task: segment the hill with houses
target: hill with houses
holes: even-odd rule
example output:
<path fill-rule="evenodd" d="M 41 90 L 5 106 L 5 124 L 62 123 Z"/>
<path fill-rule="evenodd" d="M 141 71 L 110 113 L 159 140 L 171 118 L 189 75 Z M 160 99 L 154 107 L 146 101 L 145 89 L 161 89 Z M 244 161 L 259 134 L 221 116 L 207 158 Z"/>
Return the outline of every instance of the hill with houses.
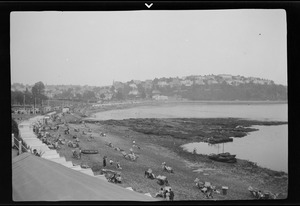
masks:
<path fill-rule="evenodd" d="M 274 81 L 255 77 L 251 77 L 235 76 L 227 74 L 221 74 L 219 75 L 192 75 L 184 77 L 154 78 L 156 79 L 142 81 L 140 80 L 133 80 L 126 82 L 114 81 L 112 85 L 100 87 L 84 85 L 86 86 L 74 85 L 45 85 L 44 94 L 50 99 L 61 99 L 81 101 L 98 102 L 117 100 L 140 99 L 151 99 L 158 100 L 177 99 L 200 100 L 222 100 L 226 101 L 241 100 L 249 100 L 253 101 L 268 100 L 272 101 L 283 100 L 287 100 L 287 86 L 275 84 Z M 11 87 L 11 92 L 20 92 L 31 91 L 32 86 L 15 83 Z"/>

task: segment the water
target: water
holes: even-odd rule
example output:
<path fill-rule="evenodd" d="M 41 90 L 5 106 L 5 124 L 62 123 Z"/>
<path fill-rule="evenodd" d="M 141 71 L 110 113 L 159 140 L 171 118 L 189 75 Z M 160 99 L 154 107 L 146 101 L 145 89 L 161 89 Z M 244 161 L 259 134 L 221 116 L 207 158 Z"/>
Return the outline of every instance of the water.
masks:
<path fill-rule="evenodd" d="M 118 120 L 132 118 L 215 118 L 222 117 L 224 118 L 231 117 L 253 119 L 257 120 L 268 121 L 287 121 L 287 104 L 235 104 L 229 104 L 231 103 L 222 104 L 194 103 L 181 103 L 177 104 L 154 106 L 142 106 L 133 108 L 117 110 L 100 112 L 101 113 L 96 113 L 93 119 L 104 120 L 113 119 Z"/>
<path fill-rule="evenodd" d="M 236 157 L 240 159 L 249 160 L 255 162 L 260 166 L 269 168 L 277 171 L 281 171 L 288 172 L 288 166 L 287 162 L 288 152 L 288 143 L 287 139 L 288 127 L 287 125 L 282 125 L 278 126 L 255 126 L 253 127 L 259 129 L 259 131 L 251 132 L 247 136 L 240 138 L 234 138 L 233 142 L 221 144 L 209 145 L 203 142 L 193 143 L 186 144 L 182 146 L 186 151 L 192 152 L 195 147 L 198 154 L 204 154 L 219 153 L 223 152 L 223 144 L 224 146 L 224 152 L 229 152 L 237 155 Z"/>
<path fill-rule="evenodd" d="M 198 103 L 182 103 L 176 104 L 154 106 L 143 106 L 134 108 L 102 112 L 95 114 L 95 119 L 103 120 L 114 119 L 118 120 L 132 118 L 225 118 L 229 117 L 238 118 L 242 118 L 265 121 L 288 121 L 288 109 L 287 104 L 280 104 L 252 103 L 246 104 L 230 103 L 220 104 Z M 249 160 L 255 162 L 260 166 L 269 168 L 275 170 L 288 172 L 288 125 L 281 125 L 277 126 L 253 126 L 259 129 L 258 131 L 250 132 L 246 137 L 238 138 L 234 138 L 234 142 L 224 144 L 224 152 L 229 152 L 237 155 L 237 158 Z M 198 153 L 207 154 L 214 153 L 218 153 L 218 148 L 215 146 L 210 146 L 206 143 L 190 143 L 182 146 L 191 153 L 195 147 Z M 219 147 L 219 152 L 222 152 L 223 148 L 223 143 Z"/>

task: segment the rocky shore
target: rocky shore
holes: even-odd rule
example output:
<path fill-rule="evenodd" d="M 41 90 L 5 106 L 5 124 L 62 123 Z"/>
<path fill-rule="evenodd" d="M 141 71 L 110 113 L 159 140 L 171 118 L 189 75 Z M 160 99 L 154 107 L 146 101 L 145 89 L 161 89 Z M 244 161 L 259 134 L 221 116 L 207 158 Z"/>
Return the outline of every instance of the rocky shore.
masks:
<path fill-rule="evenodd" d="M 139 132 L 144 134 L 162 136 L 170 136 L 177 139 L 183 139 L 187 141 L 199 141 L 208 142 L 213 140 L 217 142 L 217 143 L 221 143 L 230 141 L 231 137 L 242 137 L 246 136 L 248 132 L 256 131 L 258 129 L 251 128 L 251 126 L 256 125 L 276 125 L 287 124 L 287 122 L 281 122 L 269 121 L 265 122 L 261 121 L 248 120 L 233 118 L 169 118 L 171 119 L 163 118 L 158 119 L 152 118 L 141 118 L 137 119 L 113 120 L 100 121 L 98 120 L 86 120 L 86 122 L 95 123 L 118 126 L 124 126 L 129 128 L 134 131 Z"/>

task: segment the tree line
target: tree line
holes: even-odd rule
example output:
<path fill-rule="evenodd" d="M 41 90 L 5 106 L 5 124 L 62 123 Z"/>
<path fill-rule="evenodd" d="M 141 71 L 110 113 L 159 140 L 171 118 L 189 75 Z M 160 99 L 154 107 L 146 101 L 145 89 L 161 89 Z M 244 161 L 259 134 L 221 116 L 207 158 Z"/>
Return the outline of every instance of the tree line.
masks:
<path fill-rule="evenodd" d="M 181 97 L 190 100 L 254 100 L 268 100 L 272 101 L 277 100 L 287 100 L 287 86 L 272 84 L 256 84 L 252 82 L 236 85 L 230 85 L 225 82 L 217 84 L 206 84 L 202 85 L 194 84 L 191 86 L 180 85 L 175 87 L 168 85 L 160 88 L 154 80 L 151 88 L 144 88 L 141 84 L 137 84 L 137 94 L 131 93 L 132 89 L 128 84 L 132 82 L 123 85 L 125 87 L 116 89 L 113 85 L 110 88 L 110 92 L 112 96 L 112 100 L 118 100 L 139 99 L 152 98 L 154 90 L 159 91 L 161 95 L 170 97 L 175 96 Z M 37 82 L 30 91 L 27 88 L 25 92 L 17 91 L 11 91 L 11 103 L 23 105 L 25 99 L 25 104 L 41 104 L 43 100 L 47 100 L 49 98 L 45 94 L 45 85 L 41 82 Z M 107 94 L 102 93 L 98 97 L 97 95 L 100 91 L 99 87 L 92 90 L 86 90 L 82 93 L 80 93 L 80 87 L 74 87 L 63 91 L 59 94 L 54 95 L 54 99 L 59 99 L 83 101 L 96 102 L 100 99 L 104 100 Z"/>
<path fill-rule="evenodd" d="M 24 92 L 20 91 L 11 91 L 11 103 L 14 104 L 19 105 L 17 104 L 22 105 L 25 103 L 25 105 L 30 105 L 34 104 L 38 105 L 43 103 L 41 102 L 48 99 L 48 97 L 44 94 L 45 92 L 45 87 L 43 83 L 44 82 L 38 81 L 40 82 L 35 83 L 33 87 L 32 86 L 31 91 L 26 88 L 26 89 Z"/>

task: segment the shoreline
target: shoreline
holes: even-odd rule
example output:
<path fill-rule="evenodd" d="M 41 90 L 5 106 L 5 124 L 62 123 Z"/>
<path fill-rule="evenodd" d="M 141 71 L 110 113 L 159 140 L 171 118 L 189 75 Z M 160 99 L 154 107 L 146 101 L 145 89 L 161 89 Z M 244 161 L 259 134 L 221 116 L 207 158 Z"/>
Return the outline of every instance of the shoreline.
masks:
<path fill-rule="evenodd" d="M 247 120 L 236 118 L 138 118 L 140 119 L 132 118 L 128 119 L 118 120 L 86 120 L 85 123 L 107 125 L 117 127 L 125 127 L 136 132 L 147 135 L 154 135 L 160 138 L 171 137 L 175 142 L 175 139 L 183 140 L 183 144 L 198 142 L 204 142 L 209 143 L 212 136 L 218 137 L 212 140 L 218 140 L 217 144 L 229 142 L 229 139 L 236 138 L 242 138 L 248 135 L 249 132 L 253 132 L 259 130 L 253 127 L 256 126 L 270 126 L 285 125 L 289 122 L 273 121 L 267 121 Z M 254 161 L 246 160 L 237 158 L 238 160 L 250 162 L 256 164 Z M 282 171 L 278 171 L 267 168 L 266 169 L 278 172 L 284 172 Z M 200 154 L 204 157 L 208 157 L 208 155 Z M 178 128 L 173 127 L 175 124 Z M 192 129 L 195 127 L 200 129 Z M 238 128 L 235 126 L 238 125 Z"/>

